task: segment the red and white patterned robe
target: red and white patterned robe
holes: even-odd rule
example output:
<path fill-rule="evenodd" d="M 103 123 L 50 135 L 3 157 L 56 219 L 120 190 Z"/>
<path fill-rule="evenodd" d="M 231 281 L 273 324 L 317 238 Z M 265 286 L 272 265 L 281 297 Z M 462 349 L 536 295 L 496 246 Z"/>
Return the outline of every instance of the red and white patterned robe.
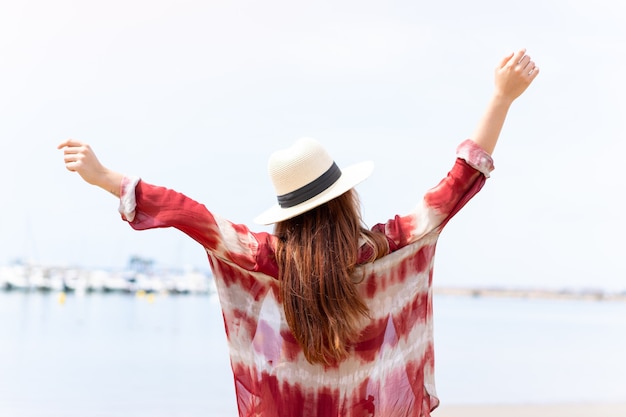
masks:
<path fill-rule="evenodd" d="M 246 226 L 232 223 L 213 214 L 203 205 L 175 191 L 151 185 L 137 179 L 124 178 L 119 211 L 135 230 L 163 227 L 175 227 L 190 236 L 206 249 L 216 284 L 223 313 L 240 416 L 287 417 L 312 416 L 337 417 L 408 417 L 427 416 L 439 404 L 434 383 L 432 300 L 432 274 L 436 243 L 443 227 L 483 186 L 493 167 L 492 158 L 473 142 L 467 139 L 457 147 L 457 158 L 450 172 L 437 186 L 428 191 L 413 212 L 377 225 L 373 229 L 386 233 L 392 252 L 378 261 L 360 266 L 356 272 L 364 278 L 358 288 L 369 309 L 371 320 L 364 325 L 360 339 L 352 348 L 349 357 L 333 367 L 308 363 L 287 325 L 279 298 L 278 273 L 274 255 L 276 240 L 272 234 L 251 232 Z"/>

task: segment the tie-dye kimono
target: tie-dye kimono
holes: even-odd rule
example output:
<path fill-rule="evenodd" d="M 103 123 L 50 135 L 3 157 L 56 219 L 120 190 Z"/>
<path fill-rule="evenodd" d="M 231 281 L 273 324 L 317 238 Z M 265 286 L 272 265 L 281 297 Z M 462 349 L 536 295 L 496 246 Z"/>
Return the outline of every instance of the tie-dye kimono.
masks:
<path fill-rule="evenodd" d="M 363 326 L 360 340 L 351 347 L 349 357 L 332 367 L 308 363 L 287 325 L 279 298 L 278 269 L 275 258 L 276 237 L 269 233 L 255 233 L 243 225 L 232 223 L 215 215 L 203 205 L 175 191 L 148 184 L 136 178 L 123 179 L 120 212 L 135 230 L 174 226 L 205 247 L 215 280 L 223 315 L 240 416 L 286 417 L 313 416 L 336 417 L 408 417 L 427 416 L 439 404 L 434 383 L 432 300 L 432 273 L 436 244 L 443 227 L 483 186 L 493 167 L 492 157 L 468 139 L 457 147 L 457 160 L 448 174 L 436 187 L 427 192 L 412 212 L 377 225 L 372 229 L 385 233 L 392 249 L 390 255 L 358 267 L 359 291 L 369 309 L 371 319 Z M 367 248 L 363 246 L 361 255 L 365 260 Z"/>

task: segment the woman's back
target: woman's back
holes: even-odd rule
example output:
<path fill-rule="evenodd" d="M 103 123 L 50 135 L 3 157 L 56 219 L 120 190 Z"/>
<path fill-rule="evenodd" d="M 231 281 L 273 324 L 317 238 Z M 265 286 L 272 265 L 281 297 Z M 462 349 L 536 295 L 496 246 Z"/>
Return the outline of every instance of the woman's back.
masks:
<path fill-rule="evenodd" d="M 220 279 L 218 287 L 230 349 L 239 409 L 241 416 L 400 416 L 426 416 L 438 403 L 434 388 L 431 290 L 429 281 L 437 233 L 432 233 L 420 241 L 359 269 L 366 277 L 358 288 L 369 310 L 370 320 L 364 321 L 358 341 L 351 346 L 345 359 L 332 367 L 308 362 L 287 324 L 279 297 L 279 286 L 276 280 L 260 281 L 257 274 L 242 270 L 234 271 L 232 265 L 225 266 L 223 272 L 238 277 L 236 282 Z M 215 259 L 216 271 L 222 271 L 222 261 Z"/>
<path fill-rule="evenodd" d="M 434 385 L 432 317 L 432 270 L 436 243 L 443 226 L 484 184 L 485 175 L 462 159 L 458 159 L 450 173 L 438 186 L 427 193 L 414 212 L 375 226 L 374 231 L 385 234 L 389 242 L 391 253 L 371 263 L 365 263 L 355 269 L 354 276 L 358 293 L 368 310 L 368 318 L 362 318 L 358 339 L 348 347 L 347 357 L 332 366 L 309 363 L 287 322 L 280 293 L 276 263 L 257 264 L 251 268 L 249 261 L 242 263 L 243 269 L 231 261 L 232 257 L 210 255 L 223 311 L 241 416 L 417 416 L 428 415 L 438 403 Z M 265 234 L 254 234 L 239 226 L 233 226 L 239 235 L 232 250 L 241 254 L 250 239 L 261 243 L 254 250 L 256 259 L 272 259 L 277 237 Z M 467 140 L 459 149 L 459 155 L 474 155 L 475 160 L 469 161 L 487 174 L 492 168 L 491 158 L 484 153 L 476 152 L 476 146 Z M 360 255 L 367 257 L 367 247 Z M 232 232 L 221 232 L 226 237 Z"/>

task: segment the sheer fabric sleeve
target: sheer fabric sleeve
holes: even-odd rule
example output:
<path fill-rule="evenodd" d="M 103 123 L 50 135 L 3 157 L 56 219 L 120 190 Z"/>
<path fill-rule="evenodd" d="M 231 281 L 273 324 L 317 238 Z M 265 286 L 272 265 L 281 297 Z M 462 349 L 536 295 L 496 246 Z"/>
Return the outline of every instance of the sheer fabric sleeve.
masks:
<path fill-rule="evenodd" d="M 256 270 L 256 257 L 259 245 L 256 234 L 250 232 L 246 226 L 234 224 L 213 214 L 203 205 L 188 197 L 183 194 L 170 189 L 149 184 L 137 178 L 124 178 L 122 184 L 119 210 L 123 219 L 128 222 L 136 230 L 143 230 L 157 228 L 173 227 L 185 233 L 214 255 L 228 262 L 232 262 L 247 270 Z"/>
<path fill-rule="evenodd" d="M 480 191 L 494 167 L 492 157 L 472 141 L 468 139 L 461 143 L 457 148 L 455 163 L 447 175 L 434 187 L 427 191 L 413 211 L 404 216 L 397 216 L 384 224 L 377 225 L 375 229 L 385 233 L 394 245 L 395 250 L 414 242 L 433 231 L 440 231 L 455 214 L 475 195 Z"/>

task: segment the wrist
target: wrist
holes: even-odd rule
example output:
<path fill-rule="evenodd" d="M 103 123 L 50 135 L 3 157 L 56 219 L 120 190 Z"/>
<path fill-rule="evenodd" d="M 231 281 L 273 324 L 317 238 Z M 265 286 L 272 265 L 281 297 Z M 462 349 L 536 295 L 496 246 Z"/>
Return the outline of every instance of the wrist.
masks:
<path fill-rule="evenodd" d="M 121 174 L 103 167 L 96 178 L 93 184 L 105 190 L 118 197 L 120 196 L 120 186 L 122 178 Z"/>
<path fill-rule="evenodd" d="M 500 106 L 510 107 L 513 102 L 516 98 L 499 91 L 496 90 L 493 94 L 491 100 L 492 104 L 494 104 Z"/>

